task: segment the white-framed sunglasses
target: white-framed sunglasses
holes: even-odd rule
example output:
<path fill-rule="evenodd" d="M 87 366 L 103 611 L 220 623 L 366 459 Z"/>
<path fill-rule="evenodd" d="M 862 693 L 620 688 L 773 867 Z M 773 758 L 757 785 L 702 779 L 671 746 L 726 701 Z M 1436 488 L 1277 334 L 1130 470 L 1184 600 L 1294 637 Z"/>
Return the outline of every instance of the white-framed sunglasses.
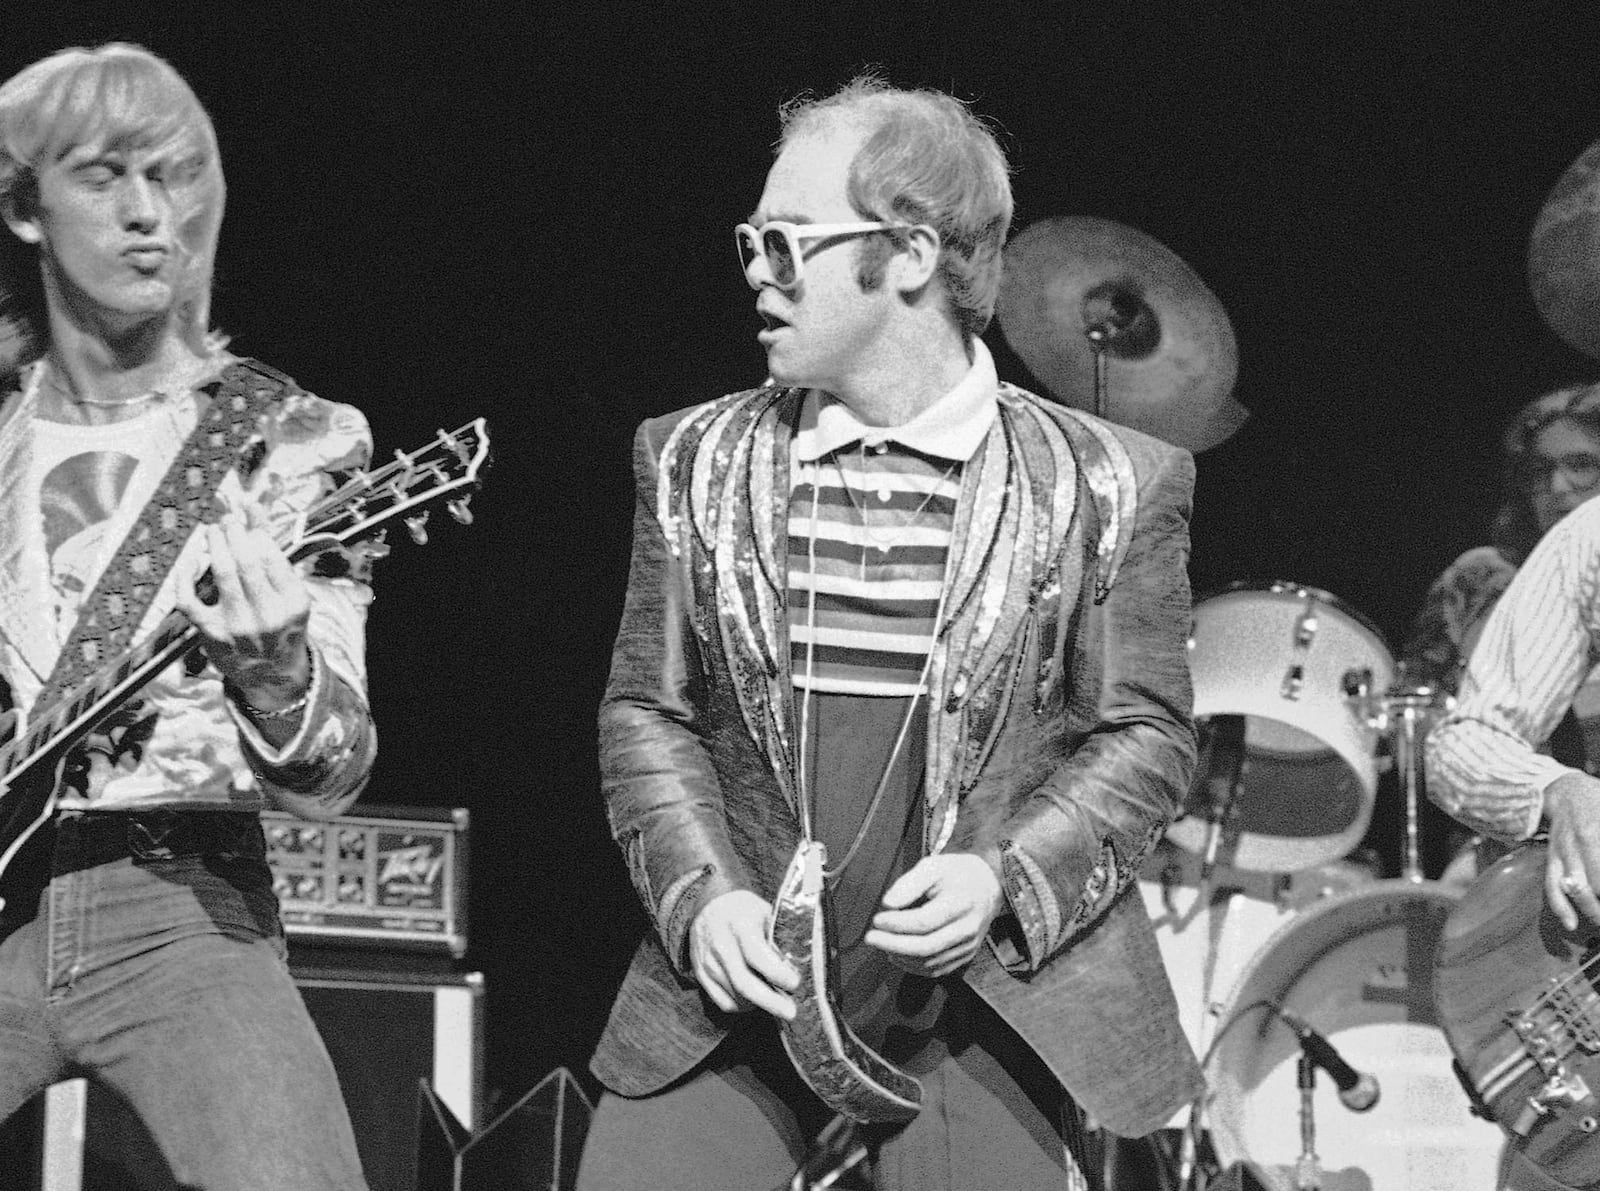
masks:
<path fill-rule="evenodd" d="M 804 242 L 852 237 L 883 231 L 908 230 L 914 225 L 905 223 L 869 222 L 802 224 L 779 220 L 769 222 L 757 228 L 746 222 L 735 227 L 736 242 L 742 268 L 748 278 L 748 268 L 758 254 L 765 257 L 775 285 L 786 291 L 798 286 L 803 276 Z"/>

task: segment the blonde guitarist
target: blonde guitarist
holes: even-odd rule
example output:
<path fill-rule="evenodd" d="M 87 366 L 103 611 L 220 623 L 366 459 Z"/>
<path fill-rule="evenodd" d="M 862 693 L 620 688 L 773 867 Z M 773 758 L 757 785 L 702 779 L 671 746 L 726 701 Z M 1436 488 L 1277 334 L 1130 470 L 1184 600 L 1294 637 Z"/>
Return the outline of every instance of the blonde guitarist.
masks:
<path fill-rule="evenodd" d="M 209 295 L 224 187 L 213 126 L 191 89 L 165 62 L 137 46 L 63 50 L 0 85 L 0 211 L 4 217 L 0 432 L 0 668 L 24 726 L 47 717 L 179 608 L 199 631 L 198 651 L 170 664 L 69 753 L 37 816 L 14 809 L 24 789 L 5 790 L 0 825 L 37 826 L 0 875 L 0 1119 L 66 1074 L 88 1074 L 130 1103 L 156 1141 L 176 1184 L 222 1191 L 351 1191 L 366 1186 L 332 1065 L 290 977 L 257 812 L 268 804 L 326 818 L 357 796 L 374 760 L 375 737 L 364 688 L 365 582 L 316 578 L 290 563 L 271 531 L 295 520 L 371 452 L 366 420 L 354 409 L 311 397 L 273 369 L 233 357 L 209 325 Z"/>

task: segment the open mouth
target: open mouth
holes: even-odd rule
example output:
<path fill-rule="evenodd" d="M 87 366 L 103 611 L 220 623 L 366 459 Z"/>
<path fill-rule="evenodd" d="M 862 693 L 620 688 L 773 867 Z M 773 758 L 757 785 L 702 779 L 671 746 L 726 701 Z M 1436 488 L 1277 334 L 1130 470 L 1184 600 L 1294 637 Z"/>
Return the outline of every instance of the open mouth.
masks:
<path fill-rule="evenodd" d="M 774 331 L 789 326 L 786 321 L 766 311 L 758 311 L 759 314 L 763 321 L 765 330 L 769 332 Z"/>

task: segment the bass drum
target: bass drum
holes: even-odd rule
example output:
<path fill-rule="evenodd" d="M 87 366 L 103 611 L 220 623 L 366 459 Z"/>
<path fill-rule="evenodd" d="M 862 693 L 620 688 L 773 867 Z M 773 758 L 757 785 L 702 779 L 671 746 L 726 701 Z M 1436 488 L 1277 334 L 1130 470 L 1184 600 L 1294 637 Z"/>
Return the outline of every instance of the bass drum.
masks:
<path fill-rule="evenodd" d="M 1297 1039 L 1274 1009 L 1290 1012 L 1327 1038 L 1350 1065 L 1378 1080 L 1380 1099 L 1367 1112 L 1353 1113 L 1341 1103 L 1331 1078 L 1319 1071 L 1312 1106 L 1322 1191 L 1495 1191 L 1503 1138 L 1498 1126 L 1472 1115 L 1468 1099 L 1453 1070 L 1451 1052 L 1437 1019 L 1432 988 L 1435 953 L 1449 911 L 1461 894 L 1431 883 L 1387 880 L 1315 904 L 1269 939 L 1233 990 L 1207 1066 L 1210 1096 L 1208 1122 L 1219 1161 L 1244 1163 L 1269 1191 L 1294 1191 L 1302 1146 Z"/>
<path fill-rule="evenodd" d="M 1180 1021 L 1194 1053 L 1203 1056 L 1211 1042 L 1227 997 L 1253 957 L 1284 924 L 1315 903 L 1378 880 L 1377 861 L 1357 856 L 1288 874 L 1272 874 L 1220 869 L 1202 889 L 1200 879 L 1201 861 L 1163 840 L 1150 852 L 1138 881 L 1178 1006 Z M 1172 1123 L 1179 1124 L 1189 1116 L 1186 1107 Z"/>

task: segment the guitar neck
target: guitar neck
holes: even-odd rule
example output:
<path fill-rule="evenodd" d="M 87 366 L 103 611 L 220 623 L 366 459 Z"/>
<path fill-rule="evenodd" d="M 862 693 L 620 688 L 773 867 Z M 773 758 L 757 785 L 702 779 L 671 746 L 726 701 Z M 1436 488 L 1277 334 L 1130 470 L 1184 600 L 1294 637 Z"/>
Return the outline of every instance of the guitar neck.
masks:
<path fill-rule="evenodd" d="M 388 553 L 379 533 L 392 519 L 401 518 L 419 543 L 426 541 L 424 525 L 429 505 L 449 499 L 450 511 L 457 521 L 470 523 L 466 500 L 488 458 L 487 426 L 480 417 L 453 432 L 439 431 L 435 439 L 414 453 L 396 452 L 394 460 L 370 472 L 360 472 L 312 504 L 298 526 L 279 526 L 279 542 L 292 564 L 333 550 L 360 551 L 370 549 L 369 558 Z M 0 774 L 7 789 L 28 770 L 77 742 L 169 665 L 198 645 L 199 631 L 181 611 L 172 611 L 144 643 L 33 714 L 26 731 L 0 746 Z M 368 540 L 377 532 L 380 543 L 375 546 Z"/>
<path fill-rule="evenodd" d="M 198 644 L 199 632 L 179 611 L 169 615 L 147 641 L 130 650 L 117 665 L 101 672 L 33 717 L 26 731 L 0 747 L 0 769 L 7 785 L 45 759 L 54 757 L 84 737 L 101 720 L 132 697 L 166 667 Z"/>

